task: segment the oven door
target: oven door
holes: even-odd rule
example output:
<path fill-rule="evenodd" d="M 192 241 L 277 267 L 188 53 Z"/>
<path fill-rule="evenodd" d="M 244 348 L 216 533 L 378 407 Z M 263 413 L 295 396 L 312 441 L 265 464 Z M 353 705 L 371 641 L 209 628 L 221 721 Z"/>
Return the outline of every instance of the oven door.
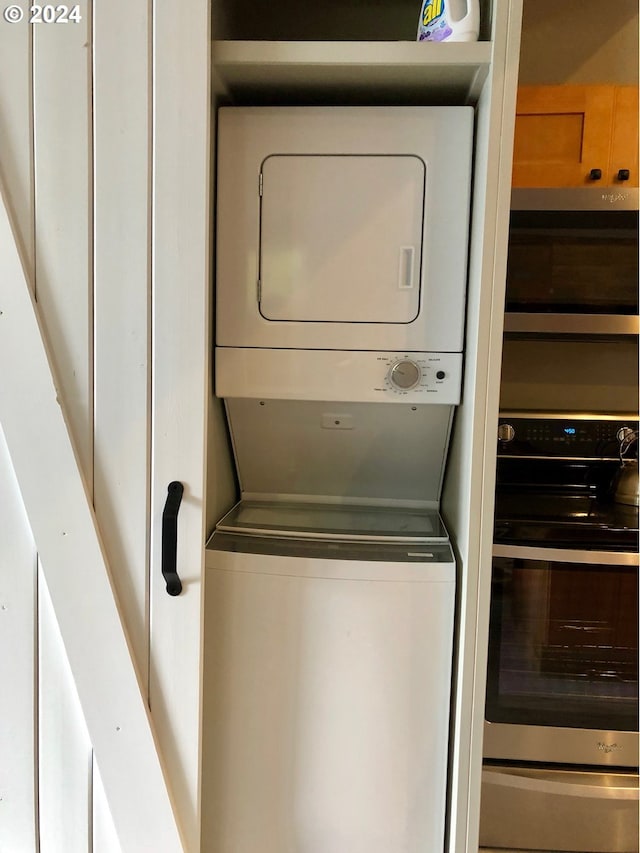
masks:
<path fill-rule="evenodd" d="M 638 211 L 559 211 L 511 211 L 506 293 L 506 309 L 508 313 L 584 315 L 638 315 Z"/>
<path fill-rule="evenodd" d="M 485 758 L 512 761 L 636 767 L 638 762 L 638 554 L 495 545 L 494 549 L 484 752 Z"/>

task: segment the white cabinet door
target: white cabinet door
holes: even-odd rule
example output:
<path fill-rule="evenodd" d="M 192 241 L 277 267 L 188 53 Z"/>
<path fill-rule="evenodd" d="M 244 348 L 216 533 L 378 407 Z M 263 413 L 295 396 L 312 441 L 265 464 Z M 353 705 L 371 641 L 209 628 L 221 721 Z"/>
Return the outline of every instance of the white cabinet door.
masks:
<path fill-rule="evenodd" d="M 47 587 L 89 735 L 123 851 L 139 851 L 149 844 L 153 850 L 177 853 L 182 847 L 152 728 L 115 599 L 100 533 L 58 394 L 58 384 L 51 369 L 51 358 L 41 330 L 38 307 L 32 298 L 2 191 L 0 210 L 0 363 L 20 368 L 0 372 L 0 420 L 45 575 Z"/>
<path fill-rule="evenodd" d="M 0 421 L 8 450 L 1 446 L 3 521 L 11 527 L 0 540 L 0 635 L 20 650 L 0 668 L 7 686 L 1 716 L 12 725 L 11 748 L 2 754 L 3 840 L 16 850 L 72 850 L 94 846 L 96 850 L 199 850 L 200 589 L 202 564 L 207 353 L 209 147 L 208 1 L 194 0 L 186 8 L 132 9 L 115 0 L 106 14 L 89 2 L 80 3 L 80 23 L 34 28 L 27 21 L 0 25 L 0 173 L 6 181 L 0 205 L 0 309 L 1 364 Z M 161 574 L 160 528 L 166 485 L 173 478 L 185 483 L 185 498 L 180 514 L 178 565 L 185 588 L 178 600 L 167 597 Z M 37 595 L 36 546 L 41 557 L 40 591 Z M 37 304 L 27 292 L 37 279 Z"/>

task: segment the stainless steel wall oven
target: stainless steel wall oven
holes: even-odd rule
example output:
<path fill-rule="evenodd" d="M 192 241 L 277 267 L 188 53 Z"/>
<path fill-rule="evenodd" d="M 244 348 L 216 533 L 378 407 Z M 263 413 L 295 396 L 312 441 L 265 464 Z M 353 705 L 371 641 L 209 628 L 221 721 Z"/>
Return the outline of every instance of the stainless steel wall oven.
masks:
<path fill-rule="evenodd" d="M 637 417 L 521 414 L 500 417 L 485 735 L 481 843 L 492 848 L 630 853 L 638 850 L 638 582 Z M 629 475 L 635 476 L 635 492 L 628 488 Z"/>
<path fill-rule="evenodd" d="M 506 311 L 625 315 L 638 313 L 638 264 L 637 249 L 638 211 L 515 211 L 511 212 Z"/>
<path fill-rule="evenodd" d="M 598 193 L 588 189 L 558 190 L 513 190 L 507 273 L 505 331 L 512 332 L 591 334 L 638 334 L 638 191 L 629 190 L 614 194 Z"/>

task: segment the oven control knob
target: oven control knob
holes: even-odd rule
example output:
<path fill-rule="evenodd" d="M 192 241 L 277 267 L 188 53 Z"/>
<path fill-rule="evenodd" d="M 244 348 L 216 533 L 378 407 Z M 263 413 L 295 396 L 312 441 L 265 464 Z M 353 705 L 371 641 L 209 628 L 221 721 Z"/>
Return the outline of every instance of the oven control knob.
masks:
<path fill-rule="evenodd" d="M 634 431 L 630 428 L 625 426 L 620 428 L 617 432 L 616 435 L 617 440 L 621 443 L 625 441 L 628 437 L 632 435 Z"/>
<path fill-rule="evenodd" d="M 390 367 L 388 375 L 389 380 L 394 387 L 400 390 L 411 390 L 417 386 L 421 378 L 421 370 L 417 363 L 409 359 L 402 359 L 397 361 Z"/>
<path fill-rule="evenodd" d="M 503 423 L 498 426 L 498 437 L 499 441 L 506 442 L 512 441 L 515 437 L 515 429 L 511 424 Z"/>

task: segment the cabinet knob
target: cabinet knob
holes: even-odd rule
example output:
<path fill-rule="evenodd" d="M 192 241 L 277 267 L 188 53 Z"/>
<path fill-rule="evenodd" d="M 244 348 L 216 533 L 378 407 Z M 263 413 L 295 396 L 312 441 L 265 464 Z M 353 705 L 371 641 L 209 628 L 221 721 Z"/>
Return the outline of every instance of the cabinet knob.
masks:
<path fill-rule="evenodd" d="M 593 181 L 601 180 L 602 176 L 602 170 L 600 169 L 595 168 L 590 170 L 589 175 L 589 179 Z"/>
<path fill-rule="evenodd" d="M 626 169 L 619 169 L 617 175 L 617 180 L 622 181 L 626 181 L 630 179 L 630 170 Z"/>

